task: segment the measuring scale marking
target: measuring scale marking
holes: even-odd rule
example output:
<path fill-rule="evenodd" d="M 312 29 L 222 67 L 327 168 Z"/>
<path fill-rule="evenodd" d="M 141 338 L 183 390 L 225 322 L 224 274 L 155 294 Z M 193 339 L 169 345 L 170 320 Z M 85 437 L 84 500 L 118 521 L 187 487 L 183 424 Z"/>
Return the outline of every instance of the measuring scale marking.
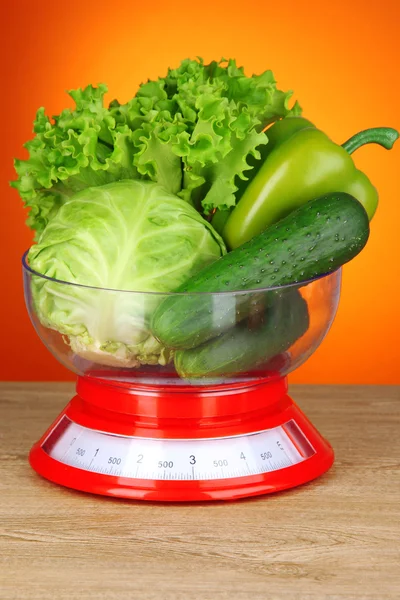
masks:
<path fill-rule="evenodd" d="M 87 471 L 117 477 L 150 480 L 210 480 L 235 478 L 261 474 L 286 468 L 302 462 L 315 454 L 315 450 L 293 419 L 283 425 L 259 432 L 219 438 L 184 439 L 163 439 L 132 437 L 89 429 L 74 422 L 64 415 L 42 445 L 43 450 L 52 458 L 64 464 Z"/>

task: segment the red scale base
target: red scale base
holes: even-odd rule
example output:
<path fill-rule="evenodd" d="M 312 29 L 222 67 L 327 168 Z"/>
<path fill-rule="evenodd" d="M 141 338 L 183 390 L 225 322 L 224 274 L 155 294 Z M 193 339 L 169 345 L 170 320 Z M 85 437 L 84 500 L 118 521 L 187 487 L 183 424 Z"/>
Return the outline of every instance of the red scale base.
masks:
<path fill-rule="evenodd" d="M 287 379 L 283 378 L 257 382 L 223 385 L 213 388 L 181 386 L 167 387 L 118 383 L 82 376 L 78 381 L 76 395 L 31 451 L 30 462 L 35 471 L 52 482 L 84 492 L 137 500 L 178 502 L 188 501 L 231 500 L 275 492 L 303 484 L 321 475 L 332 466 L 334 458 L 332 447 L 320 434 L 287 394 Z M 291 440 L 304 459 L 296 464 L 261 474 L 214 480 L 155 480 L 107 475 L 68 465 L 51 457 L 52 436 L 60 435 L 60 421 L 65 415 L 73 422 L 93 430 L 125 436 L 158 439 L 208 439 L 242 435 L 271 429 L 293 420 L 303 434 L 311 453 L 295 440 Z"/>

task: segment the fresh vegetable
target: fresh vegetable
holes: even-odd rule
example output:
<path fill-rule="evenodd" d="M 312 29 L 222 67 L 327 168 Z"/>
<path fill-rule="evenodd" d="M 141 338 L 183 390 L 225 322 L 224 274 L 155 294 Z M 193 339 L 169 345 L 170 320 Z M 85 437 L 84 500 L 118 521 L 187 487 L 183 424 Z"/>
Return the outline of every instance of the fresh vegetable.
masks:
<path fill-rule="evenodd" d="M 178 371 L 191 377 L 224 374 L 265 365 L 277 355 L 282 356 L 307 327 L 308 315 L 297 288 L 309 279 L 329 273 L 354 257 L 364 247 L 379 196 L 365 175 L 356 169 L 349 154 L 364 143 L 378 143 L 390 149 L 399 133 L 385 128 L 363 131 L 339 147 L 303 117 L 297 101 L 290 109 L 291 92 L 278 90 L 271 70 L 248 78 L 234 60 L 206 63 L 201 59 L 186 60 L 159 79 L 141 84 L 135 96 L 124 103 L 115 100 L 105 106 L 106 85 L 69 91 L 76 106 L 50 119 L 41 107 L 34 122 L 34 139 L 25 144 L 30 157 L 14 161 L 18 179 L 12 183 L 29 209 L 28 223 L 35 232 L 37 242 L 27 255 L 32 272 L 32 301 L 41 324 L 62 333 L 74 353 L 96 363 L 126 367 L 171 362 L 175 352 Z M 233 252 L 228 255 L 222 238 L 217 232 L 222 232 Z"/>
<path fill-rule="evenodd" d="M 67 336 L 73 351 L 80 356 L 99 363 L 132 367 L 141 364 L 165 364 L 171 357 L 171 352 L 156 340 L 149 330 L 149 319 L 161 298 L 156 294 L 127 294 L 120 290 L 131 290 L 149 292 L 168 292 L 176 288 L 203 267 L 219 258 L 225 251 L 222 240 L 196 210 L 186 202 L 153 183 L 129 180 L 87 189 L 76 194 L 59 209 L 28 254 L 28 263 L 33 270 L 52 279 L 36 276 L 32 277 L 32 292 L 36 312 L 42 324 Z M 66 285 L 55 280 L 85 285 Z"/>
<path fill-rule="evenodd" d="M 380 128 L 363 131 L 342 147 L 335 144 L 321 131 L 311 126 L 305 121 L 301 129 L 302 119 L 297 119 L 297 126 L 294 120 L 287 123 L 277 123 L 270 128 L 269 134 L 273 143 L 272 149 L 254 177 L 244 191 L 239 202 L 229 216 L 224 225 L 222 234 L 229 248 L 236 248 L 288 214 L 295 209 L 313 198 L 337 191 L 345 192 L 352 195 L 364 206 L 371 221 L 378 204 L 378 193 L 365 174 L 356 168 L 349 154 L 362 144 L 377 143 L 390 149 L 399 135 L 395 130 L 388 128 Z"/>
<path fill-rule="evenodd" d="M 178 292 L 185 292 L 189 295 L 167 297 L 158 307 L 152 319 L 151 326 L 154 335 L 164 345 L 178 349 L 187 349 L 195 347 L 229 329 L 235 322 L 245 318 L 249 310 L 249 294 L 216 294 L 234 290 L 254 290 L 302 282 L 333 271 L 356 256 L 366 244 L 369 234 L 369 220 L 365 209 L 355 198 L 345 193 L 336 193 L 321 197 L 302 206 L 240 247 L 203 269 L 179 288 Z M 203 294 L 199 292 L 215 293 L 215 295 Z"/>
<path fill-rule="evenodd" d="M 301 114 L 297 103 L 290 109 L 288 104 L 292 93 L 278 90 L 271 70 L 248 78 L 234 60 L 215 62 L 206 65 L 199 59 L 183 61 L 178 69 L 170 69 L 165 77 L 142 84 L 136 95 L 124 105 L 114 100 L 107 109 L 104 105 L 105 85 L 69 91 L 76 105 L 74 109 L 66 109 L 51 121 L 42 107 L 38 111 L 34 125 L 35 138 L 25 145 L 29 152 L 29 159 L 14 161 L 19 180 L 12 183 L 30 210 L 28 224 L 39 235 L 64 203 L 75 193 L 87 188 L 125 179 L 147 179 L 158 183 L 168 191 L 181 197 L 206 215 L 216 208 L 227 208 L 236 204 L 236 182 L 244 177 L 249 157 L 259 158 L 259 149 L 269 141 L 263 130 L 266 126 L 283 117 Z"/>
<path fill-rule="evenodd" d="M 185 350 L 179 350 L 175 353 L 174 362 L 176 370 L 181 377 L 190 378 L 221 376 L 228 376 L 245 372 L 262 364 L 288 349 L 307 331 L 309 324 L 307 304 L 298 291 L 294 289 L 290 289 L 279 292 L 267 292 L 271 297 L 269 301 L 269 309 L 263 314 L 262 322 L 252 327 L 247 320 L 242 322 L 218 337 L 196 348 Z"/>

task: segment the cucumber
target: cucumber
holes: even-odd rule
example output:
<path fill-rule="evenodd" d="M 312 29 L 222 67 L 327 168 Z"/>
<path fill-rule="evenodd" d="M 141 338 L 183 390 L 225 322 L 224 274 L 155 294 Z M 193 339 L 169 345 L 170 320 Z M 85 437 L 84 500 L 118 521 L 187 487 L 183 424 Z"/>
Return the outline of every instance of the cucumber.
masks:
<path fill-rule="evenodd" d="M 309 317 L 307 304 L 298 291 L 294 289 L 283 291 L 280 295 L 275 295 L 274 302 L 265 312 L 262 319 L 258 325 L 249 326 L 247 319 L 222 335 L 195 348 L 175 351 L 175 368 L 180 377 L 187 378 L 195 378 L 219 376 L 231 376 L 246 372 L 263 364 L 290 348 L 307 330 L 309 325 Z"/>
<path fill-rule="evenodd" d="M 298 284 L 333 271 L 352 259 L 363 249 L 369 237 L 369 221 L 365 208 L 352 196 L 345 193 L 334 193 L 319 198 L 305 204 L 257 236 L 200 271 L 176 291 L 183 295 L 171 295 L 161 302 L 154 314 L 151 323 L 153 335 L 163 344 L 174 349 L 186 349 L 195 347 L 229 329 L 248 314 L 256 293 L 268 303 L 274 296 L 274 292 L 262 292 L 260 288 L 280 287 L 289 284 Z M 239 294 L 219 294 L 220 292 L 247 291 L 252 292 Z"/>

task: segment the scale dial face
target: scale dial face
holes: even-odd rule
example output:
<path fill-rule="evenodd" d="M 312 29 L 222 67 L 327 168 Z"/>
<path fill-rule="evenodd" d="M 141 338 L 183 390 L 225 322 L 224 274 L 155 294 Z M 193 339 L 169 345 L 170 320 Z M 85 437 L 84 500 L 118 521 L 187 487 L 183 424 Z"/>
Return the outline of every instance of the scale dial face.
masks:
<path fill-rule="evenodd" d="M 42 444 L 42 449 L 52 458 L 63 464 L 93 473 L 130 479 L 192 481 L 228 479 L 258 475 L 287 468 L 302 462 L 314 455 L 315 450 L 293 418 L 282 425 L 266 430 L 228 437 L 193 439 L 168 439 L 132 437 L 94 430 L 80 425 L 64 415 Z"/>

